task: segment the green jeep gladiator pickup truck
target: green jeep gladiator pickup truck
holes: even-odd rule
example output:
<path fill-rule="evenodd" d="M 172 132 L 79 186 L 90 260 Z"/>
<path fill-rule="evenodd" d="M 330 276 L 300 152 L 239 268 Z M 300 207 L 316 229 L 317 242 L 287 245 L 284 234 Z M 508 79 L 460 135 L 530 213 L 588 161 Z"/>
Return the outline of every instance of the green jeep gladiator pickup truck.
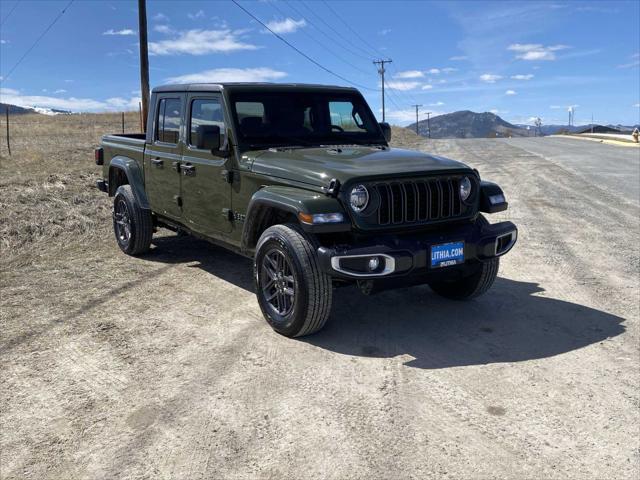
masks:
<path fill-rule="evenodd" d="M 469 299 L 487 291 L 497 276 L 500 256 L 508 252 L 517 240 L 517 228 L 512 222 L 489 223 L 480 212 L 493 213 L 508 208 L 503 191 L 495 184 L 480 180 L 478 172 L 462 163 L 423 153 L 389 147 L 391 129 L 387 123 L 378 123 L 361 94 L 352 88 L 295 84 L 254 84 L 226 83 L 163 86 L 152 90 L 147 134 L 106 135 L 94 158 L 103 169 L 97 187 L 113 198 L 113 225 L 117 243 L 124 253 L 137 256 L 149 250 L 153 233 L 160 227 L 201 237 L 253 258 L 256 295 L 262 312 L 273 330 L 290 337 L 312 334 L 322 328 L 330 315 L 333 287 L 356 283 L 364 293 L 407 285 L 428 284 L 436 293 L 452 299 Z"/>

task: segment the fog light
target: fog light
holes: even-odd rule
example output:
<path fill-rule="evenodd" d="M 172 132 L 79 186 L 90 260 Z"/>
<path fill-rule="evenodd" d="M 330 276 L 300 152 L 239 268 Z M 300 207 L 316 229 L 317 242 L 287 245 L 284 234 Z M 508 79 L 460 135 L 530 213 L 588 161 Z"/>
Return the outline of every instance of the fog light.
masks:
<path fill-rule="evenodd" d="M 374 271 L 378 269 L 380 263 L 378 257 L 373 257 L 369 260 L 368 265 L 370 271 Z"/>

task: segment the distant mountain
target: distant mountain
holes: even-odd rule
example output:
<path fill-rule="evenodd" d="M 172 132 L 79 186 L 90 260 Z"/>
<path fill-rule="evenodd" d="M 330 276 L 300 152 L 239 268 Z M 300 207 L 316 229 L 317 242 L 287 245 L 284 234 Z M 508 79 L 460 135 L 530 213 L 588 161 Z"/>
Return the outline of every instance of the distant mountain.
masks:
<path fill-rule="evenodd" d="M 0 114 L 5 115 L 6 108 L 9 108 L 9 113 L 13 115 L 29 114 L 38 113 L 46 115 L 69 115 L 74 113 L 70 111 L 52 108 L 33 106 L 35 107 L 24 107 L 10 104 L 0 103 Z"/>
<path fill-rule="evenodd" d="M 542 135 L 553 135 L 563 133 L 575 133 L 584 132 L 591 129 L 592 124 L 578 125 L 563 125 L 552 124 L 548 125 L 542 125 L 541 128 Z M 630 133 L 638 126 L 630 125 L 632 126 L 619 125 L 621 124 L 615 125 L 610 124 L 606 125 L 593 124 L 594 131 L 604 132 L 608 129 L 612 129 L 618 131 L 621 133 Z M 517 124 L 517 127 L 526 129 L 527 125 Z M 531 126 L 531 131 L 535 130 L 535 126 Z"/>
<path fill-rule="evenodd" d="M 34 109 L 30 108 L 22 107 L 10 104 L 0 103 L 0 114 L 4 116 L 8 107 L 9 109 L 9 113 L 17 115 L 24 114 L 31 114 L 36 113 Z"/>
<path fill-rule="evenodd" d="M 431 131 L 431 138 L 488 138 L 518 136 L 528 136 L 530 132 L 504 120 L 495 114 L 488 112 L 480 113 L 464 110 L 438 116 L 431 118 L 429 122 L 425 119 L 418 122 L 418 131 L 421 136 L 427 137 L 429 126 Z M 416 124 L 414 123 L 406 128 L 415 130 Z"/>

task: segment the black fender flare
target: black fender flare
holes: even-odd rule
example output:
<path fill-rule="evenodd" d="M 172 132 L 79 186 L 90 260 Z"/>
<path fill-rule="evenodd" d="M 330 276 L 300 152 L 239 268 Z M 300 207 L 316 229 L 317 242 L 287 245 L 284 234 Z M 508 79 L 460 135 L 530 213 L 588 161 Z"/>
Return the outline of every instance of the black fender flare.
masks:
<path fill-rule="evenodd" d="M 497 185 L 498 184 L 482 180 L 480 183 L 480 200 L 479 211 L 487 213 L 496 213 L 502 211 L 507 210 L 508 206 L 503 190 Z M 502 202 L 491 202 L 489 197 L 495 197 L 497 196 L 502 196 Z"/>
<path fill-rule="evenodd" d="M 298 213 L 314 214 L 321 213 L 343 213 L 345 221 L 341 223 L 318 225 L 311 225 L 300 222 L 301 227 L 307 232 L 324 233 L 347 231 L 351 229 L 351 223 L 339 200 L 314 191 L 294 187 L 278 186 L 267 186 L 257 191 L 252 197 L 248 206 L 241 239 L 242 249 L 252 249 L 256 234 L 262 223 L 262 213 L 269 209 L 274 209 L 291 214 L 298 220 Z"/>
<path fill-rule="evenodd" d="M 110 161 L 109 168 L 109 196 L 115 195 L 115 183 L 113 180 L 115 171 L 119 170 L 123 172 L 131 186 L 135 198 L 142 209 L 150 209 L 149 202 L 144 187 L 144 178 L 142 170 L 138 162 L 128 157 L 122 156 L 116 156 Z"/>

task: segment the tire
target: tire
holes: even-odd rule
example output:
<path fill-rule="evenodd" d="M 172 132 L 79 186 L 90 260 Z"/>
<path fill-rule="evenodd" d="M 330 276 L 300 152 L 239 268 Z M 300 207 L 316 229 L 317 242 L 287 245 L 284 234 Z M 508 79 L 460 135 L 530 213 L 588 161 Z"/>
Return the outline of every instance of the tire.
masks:
<path fill-rule="evenodd" d="M 467 300 L 475 298 L 483 294 L 489 290 L 497 277 L 499 266 L 500 257 L 495 257 L 490 260 L 478 263 L 477 269 L 473 274 L 454 281 L 431 282 L 429 285 L 434 292 L 446 298 L 456 300 Z M 481 214 L 476 221 L 481 226 L 490 224 Z"/>
<path fill-rule="evenodd" d="M 153 226 L 151 212 L 147 209 L 142 209 L 134 196 L 130 185 L 121 185 L 116 191 L 114 198 L 113 223 L 115 237 L 119 247 L 124 253 L 134 256 L 142 254 L 149 250 L 153 233 Z"/>
<path fill-rule="evenodd" d="M 311 334 L 323 328 L 329 316 L 332 303 L 332 287 L 331 278 L 320 270 L 316 252 L 318 245 L 314 238 L 310 237 L 297 224 L 274 225 L 265 230 L 257 243 L 254 261 L 254 277 L 258 302 L 266 320 L 275 331 L 287 337 L 298 337 Z"/>

